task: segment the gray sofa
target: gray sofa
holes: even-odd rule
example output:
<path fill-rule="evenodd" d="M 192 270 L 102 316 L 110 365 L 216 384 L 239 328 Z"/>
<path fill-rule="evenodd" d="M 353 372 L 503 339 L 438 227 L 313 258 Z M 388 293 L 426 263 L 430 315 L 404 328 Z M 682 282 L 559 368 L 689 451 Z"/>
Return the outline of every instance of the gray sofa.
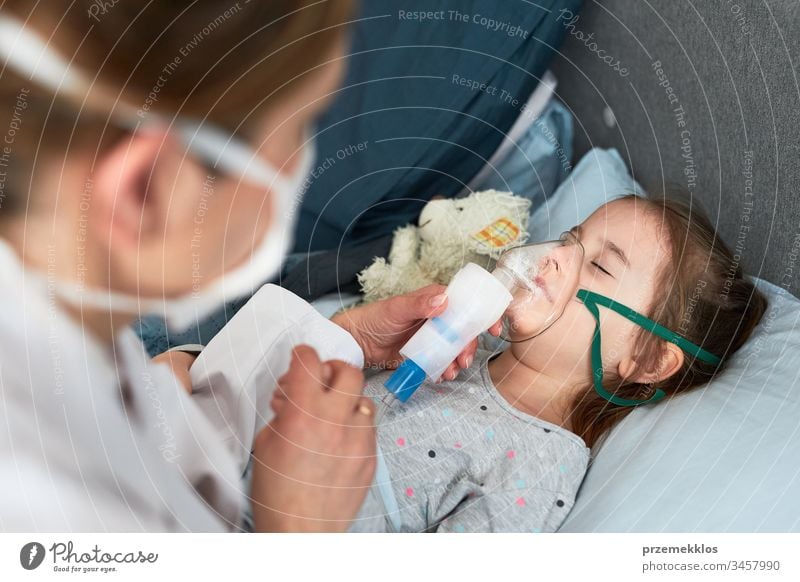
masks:
<path fill-rule="evenodd" d="M 740 255 L 744 271 L 770 281 L 800 297 L 800 82 L 794 66 L 800 56 L 800 4 L 795 0 L 711 0 L 699 3 L 688 0 L 643 1 L 639 0 L 586 0 L 577 20 L 564 13 L 562 21 L 569 33 L 552 66 L 559 80 L 558 96 L 572 111 L 575 121 L 575 159 L 591 147 L 617 147 L 639 182 L 652 191 L 673 184 L 687 188 L 708 213 L 731 248 Z"/>

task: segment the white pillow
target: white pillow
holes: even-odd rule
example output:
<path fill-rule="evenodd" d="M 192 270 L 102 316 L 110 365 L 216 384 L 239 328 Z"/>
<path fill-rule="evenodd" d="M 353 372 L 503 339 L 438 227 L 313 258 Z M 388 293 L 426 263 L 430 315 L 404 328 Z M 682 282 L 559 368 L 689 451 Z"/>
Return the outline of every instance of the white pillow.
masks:
<path fill-rule="evenodd" d="M 612 430 L 606 443 L 601 447 L 578 494 L 576 504 L 559 531 L 570 532 L 800 532 L 800 329 L 800 302 L 785 290 L 760 280 L 757 286 L 766 293 L 771 305 L 751 339 L 732 357 L 727 369 L 707 385 L 664 404 L 637 408 Z"/>
<path fill-rule="evenodd" d="M 595 148 L 586 153 L 565 180 L 545 203 L 534 211 L 529 222 L 529 230 L 532 242 L 558 239 L 559 235 L 585 220 L 593 212 L 603 204 L 622 195 L 631 193 L 642 194 L 643 190 L 636 181 L 632 179 L 623 160 L 616 149 L 603 149 Z"/>
<path fill-rule="evenodd" d="M 596 453 L 573 508 L 559 532 L 800 532 L 800 326 L 800 302 L 786 291 L 762 280 L 756 284 L 768 296 L 770 307 L 748 343 L 730 360 L 727 369 L 709 384 L 665 403 L 636 408 L 616 427 Z M 616 150 L 590 150 L 545 206 L 533 214 L 531 230 L 541 240 L 551 239 L 584 219 L 605 202 L 627 192 L 641 192 Z"/>

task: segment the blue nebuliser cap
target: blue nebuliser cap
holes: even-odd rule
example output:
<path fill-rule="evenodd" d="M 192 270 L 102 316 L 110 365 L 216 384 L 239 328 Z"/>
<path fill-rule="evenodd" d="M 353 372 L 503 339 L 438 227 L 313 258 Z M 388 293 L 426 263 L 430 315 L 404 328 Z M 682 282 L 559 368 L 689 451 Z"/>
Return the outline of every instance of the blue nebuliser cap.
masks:
<path fill-rule="evenodd" d="M 411 360 L 406 359 L 389 378 L 383 385 L 401 402 L 405 403 L 424 381 L 426 376 L 426 372 Z"/>

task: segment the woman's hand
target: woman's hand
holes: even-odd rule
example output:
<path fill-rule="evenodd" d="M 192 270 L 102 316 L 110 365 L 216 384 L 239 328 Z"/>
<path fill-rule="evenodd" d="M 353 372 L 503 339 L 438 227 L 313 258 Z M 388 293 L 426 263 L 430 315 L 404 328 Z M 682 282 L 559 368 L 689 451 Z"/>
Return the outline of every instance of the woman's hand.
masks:
<path fill-rule="evenodd" d="M 271 406 L 276 413 L 274 420 L 258 434 L 254 443 L 252 489 L 254 523 L 257 531 L 288 532 L 329 531 L 345 531 L 357 513 L 371 485 L 376 464 L 375 408 L 373 402 L 362 394 L 364 382 L 363 372 L 341 361 L 321 362 L 313 349 L 307 346 L 299 346 L 294 349 L 289 370 L 279 381 Z"/>
<path fill-rule="evenodd" d="M 414 292 L 369 304 L 346 311 L 333 317 L 332 321 L 347 330 L 358 342 L 364 353 L 366 366 L 378 366 L 388 369 L 397 368 L 402 360 L 399 350 L 427 319 L 439 315 L 445 311 L 447 306 L 446 287 L 439 285 L 430 285 Z M 477 346 L 477 339 L 471 342 L 445 371 L 441 378 L 445 380 L 454 380 L 461 368 L 467 368 L 471 365 Z M 502 324 L 499 320 L 488 331 L 493 335 L 498 336 L 502 329 Z"/>
<path fill-rule="evenodd" d="M 197 355 L 179 351 L 167 351 L 152 358 L 152 362 L 157 363 L 163 363 L 167 364 L 186 392 L 190 395 L 192 394 L 191 376 L 189 370 L 196 359 Z"/>

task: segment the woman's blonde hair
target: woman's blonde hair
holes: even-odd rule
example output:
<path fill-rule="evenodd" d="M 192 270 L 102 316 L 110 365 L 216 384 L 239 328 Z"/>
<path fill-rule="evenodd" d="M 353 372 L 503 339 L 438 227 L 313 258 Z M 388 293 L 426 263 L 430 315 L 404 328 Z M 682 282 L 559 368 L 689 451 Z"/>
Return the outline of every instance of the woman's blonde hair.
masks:
<path fill-rule="evenodd" d="M 55 51 L 89 77 L 93 84 L 144 113 L 158 113 L 203 119 L 246 135 L 257 113 L 286 96 L 308 74 L 331 57 L 335 43 L 343 37 L 353 4 L 351 0 L 273 0 L 266 2 L 221 2 L 213 0 L 197 0 L 187 3 L 158 0 L 146 3 L 55 0 L 32 3 L 21 0 L 6 0 L 0 13 L 12 15 L 40 36 Z M 98 150 L 125 133 L 110 126 L 107 113 L 98 115 L 77 103 L 69 103 L 5 65 L 0 82 L 0 131 L 6 127 L 14 128 L 12 144 L 6 144 L 5 165 L 10 170 L 0 193 L 0 218 L 22 205 L 34 172 L 34 162 L 43 163 L 49 154 L 86 147 Z"/>
<path fill-rule="evenodd" d="M 761 319 L 767 308 L 767 299 L 744 274 L 741 267 L 703 212 L 677 191 L 668 196 L 645 198 L 633 195 L 623 196 L 621 200 L 638 203 L 665 235 L 669 256 L 660 270 L 656 285 L 662 292 L 645 315 L 721 358 L 721 364 L 709 364 L 687 354 L 679 371 L 665 380 L 651 384 L 629 382 L 607 373 L 603 382 L 606 390 L 622 398 L 641 400 L 649 398 L 656 389 L 661 389 L 669 396 L 676 395 L 705 384 L 723 369 L 727 359 L 743 345 Z M 597 394 L 593 386 L 588 386 L 574 397 L 568 416 L 573 432 L 581 436 L 589 447 L 594 447 L 633 409 L 612 404 Z M 646 368 L 655 363 L 662 354 L 664 342 L 646 331 L 638 330 L 635 352 Z"/>

